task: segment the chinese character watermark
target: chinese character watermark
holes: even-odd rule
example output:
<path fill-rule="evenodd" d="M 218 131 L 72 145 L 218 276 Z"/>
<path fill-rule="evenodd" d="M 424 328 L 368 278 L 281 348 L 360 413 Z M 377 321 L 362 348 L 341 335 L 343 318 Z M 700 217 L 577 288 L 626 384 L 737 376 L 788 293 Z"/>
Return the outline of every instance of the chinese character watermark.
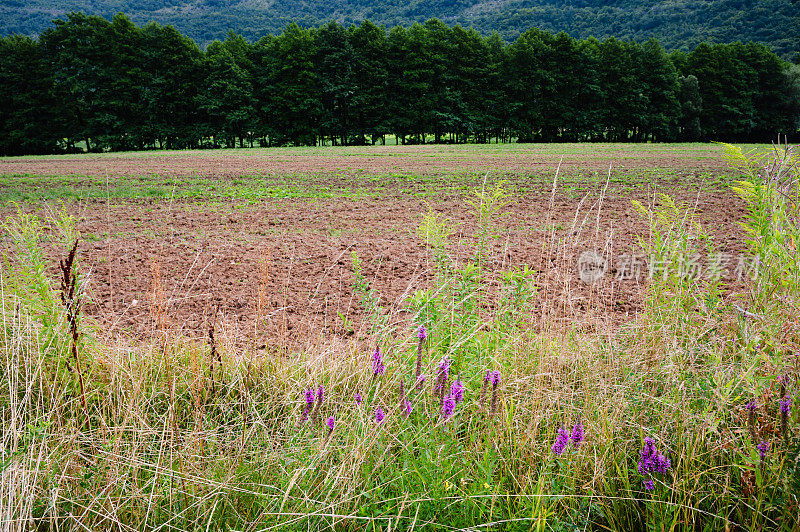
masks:
<path fill-rule="evenodd" d="M 600 280 L 608 273 L 613 272 L 613 281 L 635 281 L 673 279 L 695 281 L 702 280 L 710 282 L 719 282 L 723 280 L 742 282 L 747 279 L 754 280 L 759 277 L 759 262 L 757 257 L 723 252 L 714 252 L 704 256 L 699 253 L 680 255 L 668 258 L 648 256 L 640 253 L 624 253 L 612 260 L 594 251 L 589 250 L 580 254 L 577 263 L 578 277 L 586 284 L 591 284 Z"/>

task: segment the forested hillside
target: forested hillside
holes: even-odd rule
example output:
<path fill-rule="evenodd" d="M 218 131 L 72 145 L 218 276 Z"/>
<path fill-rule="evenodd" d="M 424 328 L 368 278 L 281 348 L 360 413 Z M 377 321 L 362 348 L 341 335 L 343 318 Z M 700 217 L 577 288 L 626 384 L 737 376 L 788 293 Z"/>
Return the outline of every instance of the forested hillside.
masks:
<path fill-rule="evenodd" d="M 34 36 L 50 25 L 51 19 L 76 11 L 102 16 L 110 20 L 117 12 L 125 12 L 135 23 L 142 24 L 152 21 L 171 25 L 203 46 L 232 30 L 250 40 L 256 40 L 268 33 L 280 33 L 288 23 L 294 21 L 303 26 L 318 26 L 331 20 L 347 25 L 367 19 L 388 27 L 438 18 L 448 24 L 475 28 L 484 35 L 496 30 L 505 41 L 512 41 L 529 28 L 536 27 L 554 32 L 565 31 L 575 38 L 595 37 L 601 39 L 612 37 L 640 42 L 656 37 L 666 49 L 693 49 L 702 41 L 720 43 L 755 41 L 769 46 L 780 56 L 788 59 L 800 50 L 800 0 L 409 0 L 405 1 L 345 0 L 194 0 L 0 0 L 0 35 L 17 33 Z"/>
<path fill-rule="evenodd" d="M 20 36 L 0 37 L 0 86 L 6 96 L 0 100 L 0 155 L 73 151 L 82 146 L 92 150 L 268 145 L 360 144 L 383 141 L 389 133 L 403 143 L 521 141 L 643 141 L 708 140 L 769 142 L 779 134 L 797 133 L 800 104 L 800 66 L 783 61 L 762 44 L 701 44 L 692 51 L 667 53 L 657 41 L 581 40 L 536 29 L 527 30 L 511 44 L 433 19 L 406 29 L 400 25 L 388 31 L 369 22 L 347 27 L 332 22 L 311 30 L 289 25 L 283 33 L 251 42 L 233 33 L 203 49 L 171 27 L 153 23 L 139 27 L 120 14 L 111 22 L 99 17 L 75 14 L 44 31 L 38 40 Z"/>

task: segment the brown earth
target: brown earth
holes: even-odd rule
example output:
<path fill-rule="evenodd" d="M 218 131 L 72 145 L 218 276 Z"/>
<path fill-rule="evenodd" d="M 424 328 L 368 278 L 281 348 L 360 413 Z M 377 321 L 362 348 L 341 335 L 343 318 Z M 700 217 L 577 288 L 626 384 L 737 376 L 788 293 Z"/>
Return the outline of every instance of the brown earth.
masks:
<path fill-rule="evenodd" d="M 56 158 L 0 158 L 0 175 L 23 174 L 46 175 L 135 176 L 151 174 L 182 176 L 203 176 L 226 177 L 252 174 L 263 175 L 324 174 L 357 172 L 369 175 L 393 173 L 413 175 L 439 175 L 456 172 L 481 173 L 489 171 L 512 174 L 531 174 L 554 170 L 563 160 L 563 167 L 605 172 L 611 162 L 617 168 L 637 169 L 666 168 L 695 172 L 720 169 L 722 148 L 715 146 L 672 147 L 668 145 L 590 145 L 576 144 L 550 145 L 544 144 L 507 151 L 490 152 L 491 145 L 485 150 L 466 149 L 462 146 L 376 146 L 365 148 L 308 148 L 302 150 L 278 148 L 265 150 L 168 152 L 152 156 L 125 153 L 71 156 L 60 156 Z"/>
<path fill-rule="evenodd" d="M 449 249 L 461 264 L 472 252 L 477 228 L 465 188 L 482 184 L 478 173 L 492 168 L 488 181 L 501 173 L 515 193 L 499 221 L 488 268 L 492 273 L 528 264 L 535 270 L 538 293 L 533 313 L 569 327 L 615 327 L 633 318 L 641 308 L 647 273 L 638 279 L 617 279 L 625 255 L 633 250 L 637 235 L 647 235 L 647 227 L 632 205 L 633 199 L 652 205 L 655 192 L 667 192 L 680 202 L 696 207 L 694 218 L 706 228 L 717 250 L 737 256 L 743 251 L 743 232 L 736 223 L 744 214 L 744 205 L 725 187 L 711 184 L 711 178 L 729 171 L 717 157 L 715 147 L 688 153 L 611 152 L 592 156 L 590 145 L 583 154 L 569 152 L 563 158 L 561 173 L 567 180 L 552 193 L 552 178 L 563 154 L 438 155 L 438 148 L 375 147 L 375 155 L 232 155 L 118 156 L 0 160 L 0 174 L 117 176 L 153 173 L 160 175 L 202 175 L 222 179 L 254 173 L 288 177 L 301 174 L 312 183 L 347 185 L 341 169 L 367 176 L 388 172 L 441 177 L 439 189 L 422 199 L 407 185 L 385 187 L 376 197 L 266 200 L 261 202 L 136 200 L 87 201 L 65 205 L 67 211 L 79 217 L 81 263 L 90 296 L 86 309 L 110 333 L 148 334 L 159 325 L 188 336 L 201 337 L 214 319 L 224 326 L 224 334 L 244 342 L 253 339 L 260 347 L 308 340 L 320 334 L 363 337 L 363 304 L 354 293 L 350 254 L 355 251 L 363 261 L 363 270 L 388 312 L 403 325 L 405 301 L 414 291 L 431 286 L 433 258 L 415 232 L 429 206 L 454 224 Z M 596 250 L 611 261 L 610 271 L 597 283 L 586 285 L 580 280 L 576 260 L 585 250 Z M 603 195 L 605 180 L 576 177 L 606 171 L 613 161 L 612 178 Z M 641 172 L 664 169 L 662 181 L 635 181 Z M 25 205 L 25 210 L 45 212 L 42 206 Z"/>

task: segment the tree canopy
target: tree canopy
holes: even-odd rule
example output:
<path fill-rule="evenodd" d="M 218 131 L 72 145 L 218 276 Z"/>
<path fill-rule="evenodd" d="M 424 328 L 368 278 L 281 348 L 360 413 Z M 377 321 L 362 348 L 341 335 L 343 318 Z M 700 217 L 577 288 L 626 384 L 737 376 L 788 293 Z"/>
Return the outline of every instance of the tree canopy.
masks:
<path fill-rule="evenodd" d="M 309 30 L 290 23 L 282 33 L 252 42 L 230 31 L 223 41 L 214 41 L 204 50 L 170 26 L 151 23 L 139 27 L 121 13 L 110 20 L 74 12 L 43 32 L 38 40 L 16 35 L 0 38 L 0 85 L 7 96 L 0 103 L 0 155 L 97 150 L 273 145 L 362 144 L 383 141 L 389 133 L 402 143 L 520 141 L 650 141 L 707 140 L 767 142 L 780 134 L 796 134 L 800 112 L 799 66 L 783 61 L 763 44 L 701 44 L 689 52 L 668 52 L 654 39 L 641 43 L 613 38 L 580 40 L 534 28 L 524 31 L 513 43 L 505 44 L 497 33 L 484 37 L 473 29 L 451 27 L 438 20 L 387 30 L 368 21 L 346 27 L 333 21 Z"/>

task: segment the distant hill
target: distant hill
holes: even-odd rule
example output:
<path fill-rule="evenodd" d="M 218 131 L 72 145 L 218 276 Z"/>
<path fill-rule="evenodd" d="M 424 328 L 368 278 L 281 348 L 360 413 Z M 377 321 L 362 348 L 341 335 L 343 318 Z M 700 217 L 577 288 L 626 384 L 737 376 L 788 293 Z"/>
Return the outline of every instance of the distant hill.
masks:
<path fill-rule="evenodd" d="M 172 25 L 202 45 L 225 36 L 230 29 L 253 41 L 268 33 L 279 33 L 291 20 L 306 26 L 316 26 L 332 19 L 347 25 L 365 19 L 387 26 L 408 25 L 435 17 L 447 23 L 473 27 L 483 33 L 498 32 L 505 39 L 511 41 L 528 28 L 537 27 L 554 32 L 565 31 L 577 39 L 592 36 L 600 39 L 611 36 L 627 40 L 643 41 L 655 36 L 667 49 L 691 49 L 701 42 L 755 41 L 768 45 L 783 58 L 791 58 L 800 51 L 800 0 L 92 0 L 0 0 L 0 35 L 19 33 L 34 36 L 50 25 L 52 19 L 74 10 L 110 18 L 119 11 L 125 13 L 135 22 L 141 24 L 151 21 Z"/>

